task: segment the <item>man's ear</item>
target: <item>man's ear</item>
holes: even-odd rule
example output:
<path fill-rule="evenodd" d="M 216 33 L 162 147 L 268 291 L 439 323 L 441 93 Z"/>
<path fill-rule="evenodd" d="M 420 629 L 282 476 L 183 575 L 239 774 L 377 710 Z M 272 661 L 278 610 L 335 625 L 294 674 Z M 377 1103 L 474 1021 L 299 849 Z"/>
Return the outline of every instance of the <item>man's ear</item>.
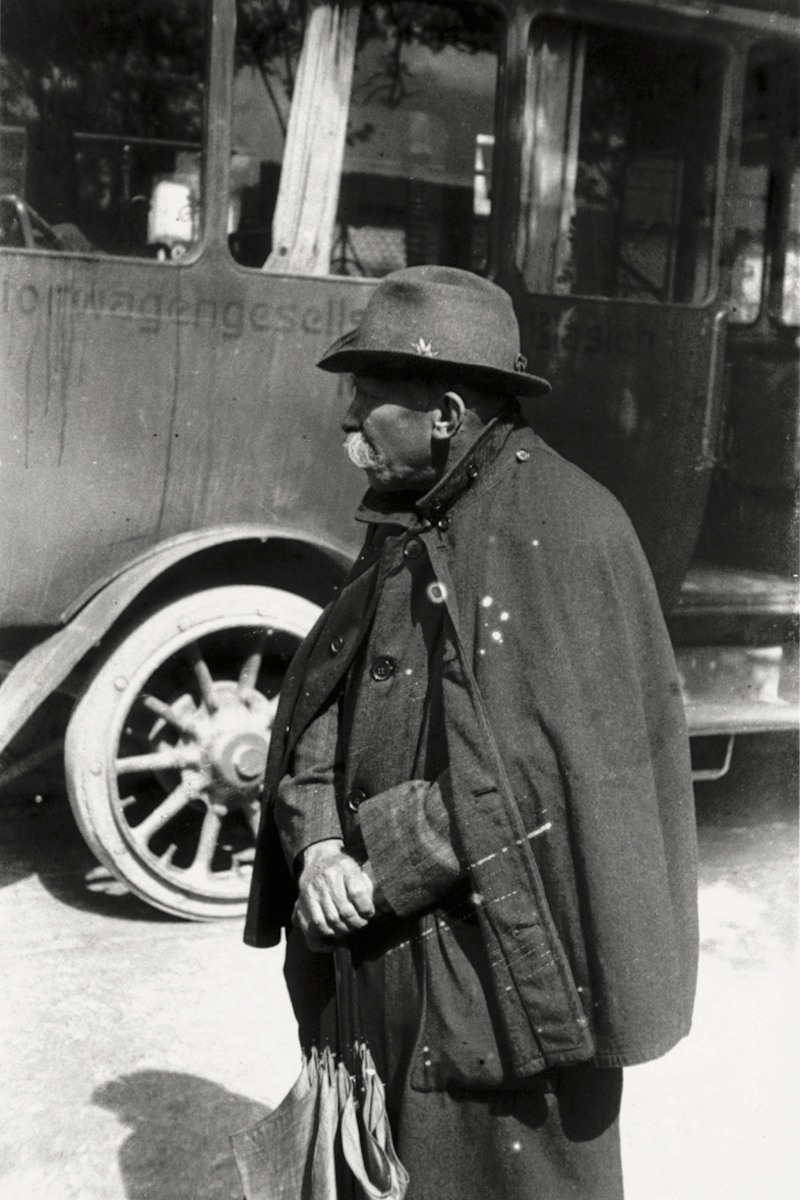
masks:
<path fill-rule="evenodd" d="M 461 396 L 452 390 L 442 395 L 435 410 L 432 437 L 439 440 L 450 440 L 458 431 L 463 423 L 466 406 Z"/>

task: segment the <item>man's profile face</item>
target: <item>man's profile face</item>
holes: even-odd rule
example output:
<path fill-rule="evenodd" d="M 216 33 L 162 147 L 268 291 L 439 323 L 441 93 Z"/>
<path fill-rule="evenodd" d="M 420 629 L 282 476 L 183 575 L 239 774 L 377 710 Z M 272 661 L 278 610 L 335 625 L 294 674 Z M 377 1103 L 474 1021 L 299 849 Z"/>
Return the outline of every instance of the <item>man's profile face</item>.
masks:
<path fill-rule="evenodd" d="M 357 375 L 352 377 L 353 397 L 342 427 L 347 435 L 345 447 L 353 463 L 365 470 L 371 486 L 380 491 L 408 490 L 424 492 L 437 480 L 432 459 L 432 431 L 437 390 L 415 381 Z"/>

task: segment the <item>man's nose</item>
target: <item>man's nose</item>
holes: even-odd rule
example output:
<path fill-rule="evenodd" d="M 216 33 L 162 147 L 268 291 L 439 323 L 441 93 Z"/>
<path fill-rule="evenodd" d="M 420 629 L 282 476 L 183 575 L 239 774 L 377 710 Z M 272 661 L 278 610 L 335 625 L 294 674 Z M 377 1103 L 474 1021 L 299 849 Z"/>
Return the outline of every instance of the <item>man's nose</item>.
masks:
<path fill-rule="evenodd" d="M 363 405 L 358 395 L 355 395 L 350 404 L 341 425 L 342 430 L 346 433 L 354 432 L 360 430 L 363 413 Z"/>

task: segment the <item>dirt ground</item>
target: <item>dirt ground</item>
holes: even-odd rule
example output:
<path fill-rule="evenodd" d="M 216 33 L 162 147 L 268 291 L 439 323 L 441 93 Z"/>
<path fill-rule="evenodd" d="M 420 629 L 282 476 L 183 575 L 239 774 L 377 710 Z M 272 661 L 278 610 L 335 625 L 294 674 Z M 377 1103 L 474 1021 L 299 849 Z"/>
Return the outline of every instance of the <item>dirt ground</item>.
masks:
<path fill-rule="evenodd" d="M 32 790 L 4 800 L 0 842 L 0 912 L 4 952 L 0 1032 L 3 1048 L 0 1200 L 234 1200 L 242 1196 L 226 1135 L 249 1124 L 280 1102 L 299 1068 L 293 1024 L 282 981 L 280 951 L 253 951 L 242 946 L 240 922 L 191 925 L 157 914 L 128 895 L 95 864 L 72 823 L 67 802 L 57 789 L 38 803 Z M 797 1003 L 797 755 L 793 738 L 741 739 L 728 779 L 697 785 L 702 961 L 693 1036 L 662 1061 L 626 1072 L 623 1135 L 628 1200 L 789 1200 L 800 1194 L 798 1162 Z"/>

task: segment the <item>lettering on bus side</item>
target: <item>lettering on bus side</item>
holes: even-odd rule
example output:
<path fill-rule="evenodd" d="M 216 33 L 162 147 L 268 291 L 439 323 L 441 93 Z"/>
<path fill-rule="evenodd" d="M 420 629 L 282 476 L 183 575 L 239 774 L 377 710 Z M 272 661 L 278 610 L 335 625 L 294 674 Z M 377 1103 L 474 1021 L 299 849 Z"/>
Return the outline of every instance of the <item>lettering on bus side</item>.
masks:
<path fill-rule="evenodd" d="M 632 355 L 638 359 L 652 357 L 656 347 L 656 330 L 651 321 L 642 319 L 640 314 L 630 313 L 626 322 L 583 317 L 573 312 L 568 323 L 559 318 L 531 319 L 523 323 L 523 340 L 526 352 L 539 358 L 568 356 L 574 358 L 582 357 Z"/>
<path fill-rule="evenodd" d="M 49 317 L 67 317 L 106 319 L 121 319 L 133 322 L 142 334 L 157 334 L 163 327 L 182 326 L 197 329 L 218 329 L 224 339 L 237 339 L 248 333 L 271 334 L 299 333 L 332 341 L 344 331 L 358 324 L 362 310 L 349 308 L 347 302 L 334 296 L 313 305 L 259 300 L 251 303 L 236 299 L 229 300 L 201 297 L 195 300 L 176 300 L 156 290 L 138 294 L 128 289 L 81 288 L 75 285 L 51 285 L 45 288 L 31 283 L 15 285 L 5 278 L 0 285 L 0 313 L 30 318 L 45 312 Z"/>

